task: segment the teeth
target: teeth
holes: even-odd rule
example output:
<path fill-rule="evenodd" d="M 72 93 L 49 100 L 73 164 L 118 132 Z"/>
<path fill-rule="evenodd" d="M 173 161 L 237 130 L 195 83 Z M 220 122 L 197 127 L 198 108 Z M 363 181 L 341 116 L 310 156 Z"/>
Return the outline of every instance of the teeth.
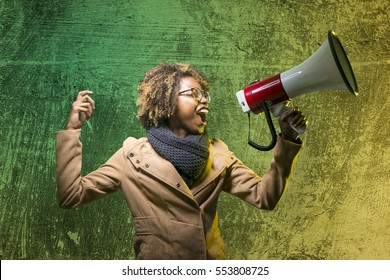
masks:
<path fill-rule="evenodd" d="M 208 109 L 204 108 L 200 110 L 199 113 L 207 114 L 208 113 Z"/>

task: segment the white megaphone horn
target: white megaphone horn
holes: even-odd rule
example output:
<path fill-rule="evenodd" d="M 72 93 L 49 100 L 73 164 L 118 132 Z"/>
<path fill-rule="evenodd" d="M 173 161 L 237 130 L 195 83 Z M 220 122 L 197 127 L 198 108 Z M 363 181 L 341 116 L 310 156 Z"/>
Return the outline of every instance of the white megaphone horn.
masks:
<path fill-rule="evenodd" d="M 269 146 L 261 146 L 248 139 L 248 143 L 255 148 L 259 150 L 270 150 L 276 145 L 276 135 L 269 112 L 270 111 L 276 117 L 280 116 L 284 111 L 289 110 L 286 106 L 287 102 L 291 99 L 306 93 L 321 90 L 346 90 L 350 92 L 354 95 L 357 95 L 358 89 L 357 83 L 351 66 L 345 51 L 335 33 L 329 30 L 327 38 L 317 51 L 301 64 L 291 69 L 261 81 L 257 80 L 252 82 L 242 90 L 236 93 L 237 98 L 241 107 L 244 112 L 258 114 L 264 111 L 273 138 Z M 301 130 L 295 130 L 300 134 L 304 133 L 305 127 Z"/>

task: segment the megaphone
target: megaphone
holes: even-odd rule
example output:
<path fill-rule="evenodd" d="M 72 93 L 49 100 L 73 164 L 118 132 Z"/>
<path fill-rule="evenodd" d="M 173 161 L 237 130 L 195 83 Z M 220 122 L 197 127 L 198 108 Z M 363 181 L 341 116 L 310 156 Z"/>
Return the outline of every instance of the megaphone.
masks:
<path fill-rule="evenodd" d="M 243 112 L 258 114 L 264 111 L 272 136 L 271 143 L 267 146 L 261 146 L 248 139 L 248 143 L 253 147 L 259 150 L 271 150 L 276 144 L 276 135 L 269 111 L 276 117 L 280 116 L 284 111 L 288 110 L 286 105 L 289 100 L 303 94 L 321 90 L 346 90 L 356 96 L 358 93 L 358 86 L 351 66 L 345 51 L 339 39 L 333 31 L 329 29 L 327 37 L 323 44 L 306 61 L 291 69 L 273 76 L 261 81 L 257 80 L 250 83 L 248 86 L 236 93 L 237 98 Z M 305 127 L 301 130 L 296 130 L 300 134 L 304 133 Z"/>

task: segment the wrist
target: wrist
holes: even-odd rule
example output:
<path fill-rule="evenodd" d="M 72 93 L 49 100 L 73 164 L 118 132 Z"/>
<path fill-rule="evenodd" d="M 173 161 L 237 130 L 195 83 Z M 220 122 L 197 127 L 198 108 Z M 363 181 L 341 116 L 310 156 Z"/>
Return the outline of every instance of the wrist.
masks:
<path fill-rule="evenodd" d="M 68 124 L 66 127 L 66 130 L 72 130 L 75 131 L 73 130 L 78 130 L 78 128 L 74 128 L 74 127 Z"/>
<path fill-rule="evenodd" d="M 297 142 L 299 137 L 299 135 L 294 136 L 296 137 L 293 136 L 285 135 L 282 133 L 280 135 L 282 139 L 293 142 Z"/>

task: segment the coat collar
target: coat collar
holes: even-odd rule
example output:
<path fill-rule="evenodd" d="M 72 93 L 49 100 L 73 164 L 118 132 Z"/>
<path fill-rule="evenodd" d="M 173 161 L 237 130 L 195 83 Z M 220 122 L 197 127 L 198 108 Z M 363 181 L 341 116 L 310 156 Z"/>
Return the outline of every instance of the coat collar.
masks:
<path fill-rule="evenodd" d="M 174 189 L 195 200 L 194 195 L 205 187 L 214 180 L 233 162 L 233 158 L 227 148 L 221 149 L 220 145 L 215 145 L 215 140 L 210 139 L 210 155 L 207 163 L 205 169 L 200 176 L 194 183 L 191 189 L 189 188 L 175 168 L 171 163 L 157 154 L 150 144 L 146 137 L 144 137 L 137 140 L 134 138 L 130 138 L 125 141 L 124 146 L 125 154 L 135 168 L 141 172 L 146 173 L 167 184 Z"/>

